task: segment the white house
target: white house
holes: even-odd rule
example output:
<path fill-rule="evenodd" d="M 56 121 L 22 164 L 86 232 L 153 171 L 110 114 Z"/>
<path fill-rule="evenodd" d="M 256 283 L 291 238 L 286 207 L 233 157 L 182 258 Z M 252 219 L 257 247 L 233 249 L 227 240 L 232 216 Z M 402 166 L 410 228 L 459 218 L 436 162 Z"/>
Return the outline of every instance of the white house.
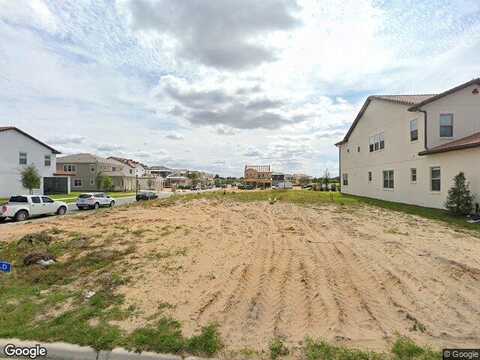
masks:
<path fill-rule="evenodd" d="M 44 194 L 44 179 L 48 177 L 53 177 L 56 169 L 56 155 L 61 153 L 60 152 L 30 135 L 15 127 L 0 127 L 0 197 L 9 197 L 14 194 L 24 194 L 29 192 L 21 185 L 21 171 L 27 166 L 33 164 L 38 171 L 41 178 L 40 188 L 33 191 L 37 194 Z"/>
<path fill-rule="evenodd" d="M 342 141 L 336 144 L 339 149 L 340 173 L 343 193 L 436 208 L 443 208 L 448 192 L 452 185 L 454 176 L 463 171 L 468 181 L 476 203 L 480 201 L 480 77 L 437 95 L 381 95 L 368 97 L 356 118 Z"/>

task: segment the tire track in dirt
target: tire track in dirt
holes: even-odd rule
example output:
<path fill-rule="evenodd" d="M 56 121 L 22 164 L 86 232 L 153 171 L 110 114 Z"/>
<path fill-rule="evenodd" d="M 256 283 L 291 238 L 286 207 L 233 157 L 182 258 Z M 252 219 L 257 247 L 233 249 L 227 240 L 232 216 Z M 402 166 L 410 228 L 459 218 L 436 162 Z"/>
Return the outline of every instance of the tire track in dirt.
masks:
<path fill-rule="evenodd" d="M 379 332 L 386 338 L 388 334 L 383 325 L 379 320 L 378 315 L 370 304 L 373 301 L 366 292 L 362 290 L 356 285 L 357 281 L 353 278 L 355 270 L 349 267 L 346 257 L 337 247 L 335 242 L 343 240 L 343 235 L 339 240 L 336 236 L 336 241 L 325 243 L 319 242 L 317 234 L 312 228 L 306 219 L 302 217 L 304 227 L 314 241 L 322 244 L 311 248 L 313 252 L 317 252 L 327 263 L 329 268 L 334 269 L 335 264 L 334 276 L 336 280 L 339 297 L 343 300 L 342 302 L 350 322 L 357 323 L 359 327 L 364 329 L 371 336 Z M 372 328 L 371 324 L 375 324 L 376 330 Z"/>

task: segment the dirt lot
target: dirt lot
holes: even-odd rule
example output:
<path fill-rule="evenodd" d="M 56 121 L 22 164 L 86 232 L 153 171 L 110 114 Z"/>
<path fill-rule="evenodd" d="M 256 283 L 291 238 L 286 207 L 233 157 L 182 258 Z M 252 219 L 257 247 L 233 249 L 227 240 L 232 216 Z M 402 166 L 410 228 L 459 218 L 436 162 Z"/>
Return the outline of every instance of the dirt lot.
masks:
<path fill-rule="evenodd" d="M 131 281 L 115 290 L 125 295 L 125 307 L 134 305 L 138 310 L 134 316 L 116 323 L 127 332 L 152 321 L 161 314 L 180 320 L 186 334 L 191 334 L 206 324 L 218 322 L 223 341 L 231 349 L 264 349 L 273 337 L 283 337 L 289 345 L 298 345 L 307 336 L 326 339 L 343 345 L 382 350 L 387 348 L 398 335 L 406 335 L 417 341 L 438 348 L 453 346 L 474 347 L 480 342 L 480 239 L 465 231 L 447 227 L 441 223 L 414 216 L 367 206 L 351 207 L 335 205 L 300 207 L 292 204 L 260 202 L 244 203 L 203 199 L 166 206 L 156 206 L 119 208 L 96 215 L 79 215 L 62 218 L 53 218 L 47 222 L 1 228 L 0 241 L 16 240 L 25 234 L 55 227 L 61 231 L 76 232 L 90 236 L 96 245 L 105 250 L 135 246 L 135 251 L 118 261 L 117 268 Z M 96 278 L 78 281 L 77 286 L 94 287 Z"/>

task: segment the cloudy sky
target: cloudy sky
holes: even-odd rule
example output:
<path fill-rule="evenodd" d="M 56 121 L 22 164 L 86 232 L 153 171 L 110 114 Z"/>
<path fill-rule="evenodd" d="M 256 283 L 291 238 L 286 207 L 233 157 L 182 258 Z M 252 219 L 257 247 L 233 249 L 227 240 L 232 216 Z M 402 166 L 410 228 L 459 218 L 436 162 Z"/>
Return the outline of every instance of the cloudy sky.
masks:
<path fill-rule="evenodd" d="M 272 164 L 275 170 L 321 175 L 326 167 L 333 173 L 338 169 L 336 148 L 333 144 L 342 138 L 368 94 L 395 93 L 429 93 L 441 91 L 480 75 L 478 56 L 480 52 L 480 0 L 261 0 L 111 0 L 105 1 L 71 0 L 0 0 L 0 125 L 14 125 L 44 140 L 64 153 L 93 152 L 103 156 L 114 155 L 134 158 L 150 165 L 197 168 L 225 175 L 241 175 L 244 164 Z"/>

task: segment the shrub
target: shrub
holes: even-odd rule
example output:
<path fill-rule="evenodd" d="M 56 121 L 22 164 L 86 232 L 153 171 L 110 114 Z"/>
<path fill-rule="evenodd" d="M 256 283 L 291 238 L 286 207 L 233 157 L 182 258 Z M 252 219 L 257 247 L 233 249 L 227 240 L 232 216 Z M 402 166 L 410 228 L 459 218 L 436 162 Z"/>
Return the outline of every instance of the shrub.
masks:
<path fill-rule="evenodd" d="M 37 189 L 40 188 L 40 184 L 41 180 L 38 172 L 35 166 L 33 164 L 26 167 L 26 168 L 21 171 L 21 178 L 22 186 L 27 189 L 28 189 L 31 195 L 33 193 L 33 189 Z"/>
<path fill-rule="evenodd" d="M 276 338 L 272 340 L 269 347 L 270 351 L 270 359 L 274 360 L 278 359 L 280 356 L 284 356 L 289 354 L 289 350 L 284 344 L 281 339 Z"/>
<path fill-rule="evenodd" d="M 448 210 L 453 214 L 458 216 L 462 215 L 466 215 L 470 214 L 473 208 L 473 197 L 470 192 L 468 183 L 467 182 L 464 173 L 460 172 L 454 179 L 454 186 L 449 190 L 447 199 L 445 205 Z"/>

